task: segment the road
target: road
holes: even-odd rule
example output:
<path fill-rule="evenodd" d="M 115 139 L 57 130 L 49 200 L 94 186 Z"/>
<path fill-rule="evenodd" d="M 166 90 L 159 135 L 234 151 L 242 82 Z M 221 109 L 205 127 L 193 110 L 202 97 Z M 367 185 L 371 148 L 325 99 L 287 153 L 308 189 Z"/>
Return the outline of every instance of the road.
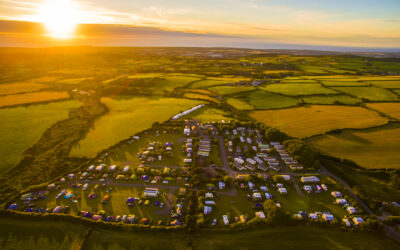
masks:
<path fill-rule="evenodd" d="M 219 146 L 220 155 L 222 162 L 223 168 L 226 172 L 227 170 L 228 175 L 234 179 L 236 176 L 236 172 L 231 168 L 230 167 L 228 162 L 228 158 L 225 146 L 224 139 L 222 136 L 218 136 Z M 218 193 L 223 194 L 231 196 L 237 196 L 238 193 L 236 188 L 233 184 L 232 187 L 230 190 L 224 192 L 220 192 Z"/>

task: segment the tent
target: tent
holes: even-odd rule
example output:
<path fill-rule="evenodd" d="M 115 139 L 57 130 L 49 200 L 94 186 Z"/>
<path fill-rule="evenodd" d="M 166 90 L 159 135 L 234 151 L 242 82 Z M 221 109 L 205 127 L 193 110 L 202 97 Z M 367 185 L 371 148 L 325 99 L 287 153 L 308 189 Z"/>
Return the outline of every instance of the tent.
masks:
<path fill-rule="evenodd" d="M 133 197 L 128 197 L 130 198 L 127 198 L 126 202 L 129 203 L 129 202 L 133 202 L 134 201 Z"/>

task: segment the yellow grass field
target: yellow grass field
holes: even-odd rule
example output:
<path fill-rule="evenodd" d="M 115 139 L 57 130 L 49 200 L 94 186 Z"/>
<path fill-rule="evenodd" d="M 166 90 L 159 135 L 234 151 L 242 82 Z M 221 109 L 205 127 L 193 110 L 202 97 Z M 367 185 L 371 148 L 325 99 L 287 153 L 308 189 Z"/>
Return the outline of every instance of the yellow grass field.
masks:
<path fill-rule="evenodd" d="M 31 92 L 38 91 L 42 89 L 47 87 L 45 84 L 29 82 L 15 82 L 17 83 L 1 84 L 0 85 L 0 96 L 3 95 L 7 95 L 21 93 Z"/>
<path fill-rule="evenodd" d="M 397 124 L 392 124 L 381 128 L 373 128 L 360 131 L 348 130 L 344 131 L 339 134 L 323 135 L 310 138 L 307 141 L 310 145 L 326 154 L 336 157 L 351 160 L 363 167 L 368 168 L 400 168 L 399 162 L 400 160 L 400 139 L 400 126 Z"/>
<path fill-rule="evenodd" d="M 60 92 L 44 91 L 42 92 L 36 92 L 21 94 L 17 94 L 4 96 L 0 96 L 0 107 L 12 106 L 17 105 L 35 103 L 50 101 L 64 99 L 68 99 L 70 95 L 66 92 Z"/>
<path fill-rule="evenodd" d="M 367 103 L 366 105 L 367 107 L 385 114 L 393 118 L 400 120 L 400 103 L 396 102 L 397 103 Z"/>
<path fill-rule="evenodd" d="M 220 101 L 219 100 L 214 98 L 207 95 L 196 93 L 185 93 L 184 96 L 185 98 L 192 99 L 197 99 L 204 100 L 216 103 L 220 103 Z"/>
<path fill-rule="evenodd" d="M 294 137 L 303 138 L 318 134 L 322 134 L 333 130 L 347 128 L 365 128 L 382 125 L 388 122 L 388 120 L 377 113 L 361 107 L 330 105 L 313 105 L 307 106 L 285 109 L 258 111 L 254 111 L 250 113 L 250 116 L 268 126 L 275 127 L 281 130 L 289 135 Z"/>

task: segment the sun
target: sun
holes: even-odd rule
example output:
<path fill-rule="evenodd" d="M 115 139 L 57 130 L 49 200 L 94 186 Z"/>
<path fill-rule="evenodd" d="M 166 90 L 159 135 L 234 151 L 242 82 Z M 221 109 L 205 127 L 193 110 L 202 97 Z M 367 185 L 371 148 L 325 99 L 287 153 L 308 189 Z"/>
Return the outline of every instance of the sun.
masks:
<path fill-rule="evenodd" d="M 49 36 L 60 39 L 65 39 L 72 38 L 74 35 L 77 24 L 78 24 L 79 10 L 75 2 L 68 0 L 48 0 L 42 4 L 41 4 L 38 10 L 38 18 L 41 23 L 43 23 L 48 32 Z"/>

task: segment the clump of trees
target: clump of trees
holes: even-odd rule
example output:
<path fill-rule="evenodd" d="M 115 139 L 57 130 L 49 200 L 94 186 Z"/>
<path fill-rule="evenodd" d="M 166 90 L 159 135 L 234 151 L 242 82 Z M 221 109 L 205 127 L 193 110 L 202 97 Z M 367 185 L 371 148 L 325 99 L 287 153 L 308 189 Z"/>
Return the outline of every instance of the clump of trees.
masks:
<path fill-rule="evenodd" d="M 320 166 L 319 158 L 319 154 L 310 148 L 304 141 L 297 139 L 292 139 L 288 140 L 286 140 L 283 144 L 286 148 L 290 155 L 292 155 L 299 163 L 303 164 L 305 168 L 318 169 Z"/>

